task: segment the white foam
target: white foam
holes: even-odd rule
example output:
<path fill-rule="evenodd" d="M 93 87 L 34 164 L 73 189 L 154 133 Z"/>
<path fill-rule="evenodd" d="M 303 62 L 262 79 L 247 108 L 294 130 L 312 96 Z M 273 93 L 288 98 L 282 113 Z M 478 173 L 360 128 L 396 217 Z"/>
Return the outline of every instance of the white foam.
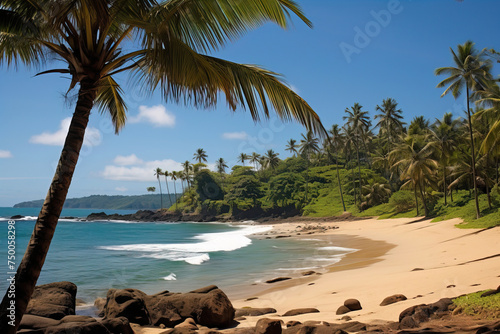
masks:
<path fill-rule="evenodd" d="M 142 252 L 141 257 L 146 257 L 160 259 L 166 259 L 172 261 L 184 261 L 190 264 L 198 265 L 211 259 L 208 253 L 222 251 L 233 251 L 250 245 L 252 242 L 248 236 L 252 234 L 265 232 L 273 228 L 269 226 L 244 226 L 229 232 L 211 233 L 206 233 L 193 237 L 194 240 L 200 240 L 199 242 L 191 243 L 165 244 L 139 244 L 108 246 L 100 246 L 99 249 L 114 251 Z"/>
<path fill-rule="evenodd" d="M 320 250 L 331 251 L 348 252 L 354 252 L 358 250 L 356 249 L 349 248 L 334 246 L 327 246 L 325 247 L 321 247 L 317 249 Z"/>
<path fill-rule="evenodd" d="M 176 275 L 175 273 L 172 273 L 167 276 L 163 277 L 164 280 L 169 281 L 177 280 Z"/>

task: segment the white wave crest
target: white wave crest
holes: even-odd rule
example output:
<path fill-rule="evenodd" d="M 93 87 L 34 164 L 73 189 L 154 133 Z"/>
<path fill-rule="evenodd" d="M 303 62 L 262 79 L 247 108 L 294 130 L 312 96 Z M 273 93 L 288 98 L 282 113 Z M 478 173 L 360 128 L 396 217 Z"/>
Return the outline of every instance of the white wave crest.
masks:
<path fill-rule="evenodd" d="M 175 273 L 172 273 L 167 276 L 163 277 L 164 280 L 169 281 L 177 280 L 176 275 Z"/>

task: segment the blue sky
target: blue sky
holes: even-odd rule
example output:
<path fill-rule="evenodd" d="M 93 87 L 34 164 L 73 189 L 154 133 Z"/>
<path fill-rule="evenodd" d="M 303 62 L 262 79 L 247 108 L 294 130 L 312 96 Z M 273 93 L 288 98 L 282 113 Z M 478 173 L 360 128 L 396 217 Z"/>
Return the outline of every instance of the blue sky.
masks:
<path fill-rule="evenodd" d="M 455 100 L 450 96 L 440 98 L 442 90 L 434 87 L 442 79 L 433 75 L 434 68 L 453 64 L 449 48 L 471 39 L 480 50 L 485 47 L 499 49 L 498 41 L 500 2 L 496 0 L 467 0 L 460 2 L 451 0 L 401 1 L 298 0 L 304 11 L 314 25 L 313 30 L 297 20 L 291 29 L 284 30 L 269 24 L 254 31 L 214 55 L 228 60 L 259 65 L 284 75 L 287 81 L 318 113 L 327 129 L 334 123 L 343 124 L 344 109 L 358 102 L 374 117 L 376 105 L 389 96 L 396 99 L 408 124 L 414 116 L 423 115 L 428 118 L 441 118 L 446 111 L 458 117 L 463 115 L 464 99 Z M 112 130 L 108 117 L 93 110 L 87 133 L 87 142 L 82 151 L 68 196 L 77 197 L 95 194 L 144 194 L 147 186 L 158 186 L 152 169 L 180 170 L 179 163 L 192 159 L 196 148 L 206 149 L 210 164 L 222 156 L 232 168 L 239 153 L 264 152 L 269 149 L 279 152 L 282 159 L 290 155 L 283 149 L 290 138 L 298 139 L 305 130 L 297 124 L 283 123 L 276 119 L 256 124 L 246 112 L 232 113 L 223 102 L 216 109 L 207 111 L 165 103 L 159 94 L 145 97 L 125 78 L 120 78 L 129 107 L 127 125 L 117 137 Z M 68 79 L 54 74 L 35 77 L 36 69 L 0 67 L 0 206 L 10 206 L 20 201 L 44 198 L 53 176 L 65 133 L 65 126 L 75 107 L 63 98 L 69 83 Z"/>

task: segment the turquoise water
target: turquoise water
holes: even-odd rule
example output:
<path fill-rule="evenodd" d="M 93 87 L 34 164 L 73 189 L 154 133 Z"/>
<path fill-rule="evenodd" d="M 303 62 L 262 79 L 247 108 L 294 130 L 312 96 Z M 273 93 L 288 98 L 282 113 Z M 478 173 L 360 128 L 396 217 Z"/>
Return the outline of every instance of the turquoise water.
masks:
<path fill-rule="evenodd" d="M 270 230 L 268 226 L 246 224 L 242 225 L 195 223 L 89 222 L 72 219 L 60 219 L 38 284 L 64 280 L 74 282 L 78 287 L 78 298 L 90 303 L 98 297 L 104 297 L 109 288 L 138 288 L 149 294 L 165 290 L 184 292 L 212 284 L 227 289 L 235 286 L 255 283 L 278 276 L 287 275 L 310 269 L 317 269 L 336 262 L 349 250 L 325 243 L 318 239 L 301 240 L 289 239 L 251 239 L 250 234 Z M 16 221 L 16 265 L 20 262 L 32 232 L 38 209 L 24 208 L 0 208 L 0 294 L 7 288 L 7 237 L 8 219 L 13 215 L 19 214 L 28 217 Z M 61 216 L 84 217 L 96 210 L 66 209 Z M 125 211 L 109 210 L 108 213 L 130 213 Z"/>

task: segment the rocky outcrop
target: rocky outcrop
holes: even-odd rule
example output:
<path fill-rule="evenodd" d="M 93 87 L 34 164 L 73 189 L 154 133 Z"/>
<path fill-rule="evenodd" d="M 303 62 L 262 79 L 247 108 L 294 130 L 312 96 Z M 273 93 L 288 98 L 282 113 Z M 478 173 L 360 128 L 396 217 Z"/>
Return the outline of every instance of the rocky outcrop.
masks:
<path fill-rule="evenodd" d="M 86 316 L 72 315 L 66 316 L 59 320 L 52 319 L 44 317 L 32 315 L 25 315 L 22 320 L 19 327 L 20 332 L 32 333 L 55 334 L 66 334 L 70 333 L 89 334 L 134 334 L 134 333 L 127 319 L 123 318 L 119 318 L 108 320 L 98 321 L 94 318 Z"/>
<path fill-rule="evenodd" d="M 448 298 L 444 298 L 432 304 L 426 304 L 416 305 L 406 309 L 400 314 L 399 318 L 400 328 L 404 329 L 417 328 L 420 324 L 428 321 L 432 318 L 438 317 L 449 314 L 449 313 L 454 307 L 452 299 Z"/>
<path fill-rule="evenodd" d="M 292 277 L 276 277 L 278 278 L 274 278 L 266 281 L 265 282 L 269 284 L 283 281 L 288 280 L 292 279 L 290 278 Z"/>
<path fill-rule="evenodd" d="M 153 295 L 147 295 L 140 290 L 132 289 L 119 290 L 113 289 L 109 290 L 107 296 L 106 304 L 104 308 L 104 315 L 106 319 L 111 319 L 122 316 L 127 318 L 131 322 L 143 325 L 153 325 L 158 326 L 162 325 L 172 327 L 182 322 L 191 317 L 197 324 L 213 328 L 213 327 L 224 328 L 229 326 L 234 319 L 235 311 L 231 303 L 225 294 L 215 286 L 204 288 L 186 293 L 171 293 L 166 291 Z"/>
<path fill-rule="evenodd" d="M 31 299 L 26 310 L 26 314 L 29 314 L 59 320 L 68 315 L 75 315 L 75 310 L 77 287 L 76 285 L 70 282 L 56 282 L 43 285 L 37 286 L 34 291 Z"/>

